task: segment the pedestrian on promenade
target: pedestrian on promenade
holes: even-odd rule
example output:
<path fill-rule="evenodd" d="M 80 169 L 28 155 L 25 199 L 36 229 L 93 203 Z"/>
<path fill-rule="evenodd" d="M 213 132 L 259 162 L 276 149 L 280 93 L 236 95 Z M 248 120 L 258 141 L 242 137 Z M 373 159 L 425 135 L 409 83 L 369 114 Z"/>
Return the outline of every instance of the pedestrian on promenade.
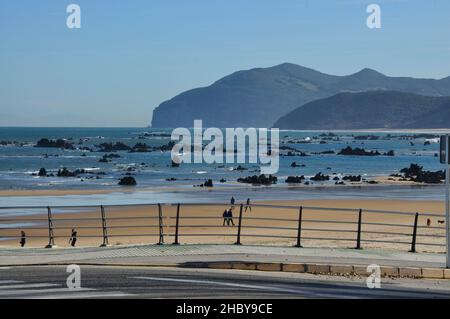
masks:
<path fill-rule="evenodd" d="M 226 223 L 228 218 L 228 211 L 226 208 L 225 211 L 224 211 L 222 216 L 223 218 L 223 225 L 224 227 Z"/>
<path fill-rule="evenodd" d="M 227 217 L 228 217 L 227 220 L 227 224 L 229 227 L 231 222 L 232 226 L 235 226 L 233 219 L 232 209 L 231 208 L 228 210 Z"/>
<path fill-rule="evenodd" d="M 246 213 L 248 208 L 251 213 L 252 209 L 250 205 L 251 205 L 250 201 L 250 197 L 249 199 L 248 197 L 245 208 L 245 211 Z"/>
<path fill-rule="evenodd" d="M 20 243 L 21 247 L 24 247 L 26 243 L 26 235 L 24 231 L 21 231 L 21 239 L 19 243 Z"/>
<path fill-rule="evenodd" d="M 75 246 L 77 239 L 77 232 L 74 227 L 73 229 L 72 227 L 71 236 L 69 240 L 69 244 L 73 247 L 75 247 Z"/>
<path fill-rule="evenodd" d="M 231 208 L 234 209 L 235 204 L 235 200 L 234 197 L 231 197 L 230 204 L 231 204 Z"/>

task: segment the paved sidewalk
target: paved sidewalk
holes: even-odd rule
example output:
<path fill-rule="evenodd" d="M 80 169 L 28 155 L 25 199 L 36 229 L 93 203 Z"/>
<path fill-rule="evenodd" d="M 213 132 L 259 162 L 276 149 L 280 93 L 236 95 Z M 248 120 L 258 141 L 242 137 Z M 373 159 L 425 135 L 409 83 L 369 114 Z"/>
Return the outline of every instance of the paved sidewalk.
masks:
<path fill-rule="evenodd" d="M 243 262 L 276 263 L 322 263 L 338 265 L 360 265 L 377 264 L 381 266 L 412 267 L 422 267 L 441 268 L 445 266 L 445 254 L 414 253 L 380 250 L 369 250 L 314 248 L 277 247 L 269 246 L 205 245 L 182 245 L 178 246 L 168 245 L 159 246 L 155 245 L 142 245 L 140 246 L 125 246 L 81 248 L 54 248 L 50 249 L 38 248 L 0 248 L 0 266 L 58 264 L 78 263 L 83 264 L 114 265 L 178 265 L 186 263 L 205 262 Z"/>

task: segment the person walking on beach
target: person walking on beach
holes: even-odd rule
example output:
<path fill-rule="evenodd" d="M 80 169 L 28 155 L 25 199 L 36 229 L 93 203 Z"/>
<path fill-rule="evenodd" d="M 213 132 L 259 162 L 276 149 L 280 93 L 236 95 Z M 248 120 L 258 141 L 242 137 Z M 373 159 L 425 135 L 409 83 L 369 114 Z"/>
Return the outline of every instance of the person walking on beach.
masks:
<path fill-rule="evenodd" d="M 26 243 L 26 235 L 24 231 L 21 231 L 21 239 L 19 243 L 20 243 L 21 247 L 24 247 Z"/>
<path fill-rule="evenodd" d="M 234 197 L 231 197 L 230 204 L 231 202 L 231 208 L 233 209 L 235 205 L 235 201 Z"/>
<path fill-rule="evenodd" d="M 71 236 L 69 240 L 69 244 L 73 247 L 75 247 L 75 246 L 77 239 L 77 232 L 74 227 L 73 229 L 72 227 Z"/>
<path fill-rule="evenodd" d="M 230 208 L 227 213 L 227 224 L 229 227 L 231 222 L 232 226 L 235 226 L 233 219 L 232 209 Z"/>
<path fill-rule="evenodd" d="M 224 211 L 222 216 L 223 218 L 223 225 L 224 227 L 228 219 L 228 211 L 226 208 L 225 211 Z"/>
<path fill-rule="evenodd" d="M 252 209 L 250 205 L 251 205 L 250 202 L 250 198 L 248 198 L 246 202 L 245 211 L 246 213 L 248 208 L 251 213 Z"/>

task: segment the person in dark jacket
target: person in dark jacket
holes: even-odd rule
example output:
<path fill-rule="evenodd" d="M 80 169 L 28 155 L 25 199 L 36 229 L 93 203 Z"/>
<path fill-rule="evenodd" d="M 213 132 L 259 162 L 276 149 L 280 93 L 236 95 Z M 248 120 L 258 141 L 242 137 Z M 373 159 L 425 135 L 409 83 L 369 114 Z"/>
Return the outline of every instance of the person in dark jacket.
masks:
<path fill-rule="evenodd" d="M 236 226 L 235 225 L 233 221 L 233 218 L 232 209 L 230 208 L 227 213 L 227 224 L 229 227 L 231 222 L 232 226 Z"/>
<path fill-rule="evenodd" d="M 235 200 L 233 196 L 230 201 L 231 207 L 232 208 L 234 208 L 235 204 Z"/>
<path fill-rule="evenodd" d="M 21 231 L 21 238 L 19 244 L 20 242 L 21 247 L 24 247 L 26 243 L 26 233 L 23 231 Z"/>
<path fill-rule="evenodd" d="M 245 211 L 246 213 L 248 208 L 249 209 L 250 213 L 252 209 L 251 206 L 250 198 L 248 198 L 246 202 Z"/>
<path fill-rule="evenodd" d="M 75 246 L 77 239 L 77 231 L 73 228 L 72 227 L 71 236 L 69 240 L 69 244 L 73 247 L 75 247 Z"/>
<path fill-rule="evenodd" d="M 223 226 L 225 226 L 226 222 L 227 224 L 228 216 L 228 210 L 224 209 L 226 210 L 224 211 L 222 216 L 223 218 Z"/>

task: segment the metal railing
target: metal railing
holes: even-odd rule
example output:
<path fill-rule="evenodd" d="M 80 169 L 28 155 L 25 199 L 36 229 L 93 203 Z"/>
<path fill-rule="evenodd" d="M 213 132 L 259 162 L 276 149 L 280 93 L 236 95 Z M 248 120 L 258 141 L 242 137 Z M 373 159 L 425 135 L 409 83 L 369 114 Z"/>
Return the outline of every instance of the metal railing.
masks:
<path fill-rule="evenodd" d="M 325 242 L 331 247 L 344 245 L 349 248 L 361 249 L 365 246 L 373 246 L 390 244 L 389 248 L 397 249 L 401 248 L 416 253 L 418 245 L 425 249 L 442 249 L 445 245 L 445 226 L 440 224 L 444 214 L 361 209 L 257 204 L 238 204 L 234 210 L 238 215 L 232 217 L 232 223 L 237 219 L 234 227 L 226 226 L 227 218 L 222 216 L 220 209 L 228 209 L 231 205 L 224 203 L 195 203 L 193 204 L 163 204 L 60 206 L 44 207 L 40 206 L 12 207 L 0 207 L 0 246 L 17 245 L 16 240 L 22 238 L 19 231 L 24 231 L 26 240 L 36 244 L 45 240 L 48 248 L 54 247 L 57 241 L 70 237 L 70 230 L 74 228 L 79 232 L 78 239 L 98 239 L 100 246 L 109 246 L 111 238 L 120 239 L 135 238 L 134 243 L 151 243 L 161 245 L 169 243 L 176 245 L 183 243 L 233 243 L 237 245 L 259 243 L 289 244 L 301 248 L 306 242 L 310 246 L 316 246 L 320 242 Z M 204 213 L 193 213 L 193 209 Z M 434 226 L 429 222 L 434 219 Z M 148 239 L 155 238 L 154 242 Z"/>

